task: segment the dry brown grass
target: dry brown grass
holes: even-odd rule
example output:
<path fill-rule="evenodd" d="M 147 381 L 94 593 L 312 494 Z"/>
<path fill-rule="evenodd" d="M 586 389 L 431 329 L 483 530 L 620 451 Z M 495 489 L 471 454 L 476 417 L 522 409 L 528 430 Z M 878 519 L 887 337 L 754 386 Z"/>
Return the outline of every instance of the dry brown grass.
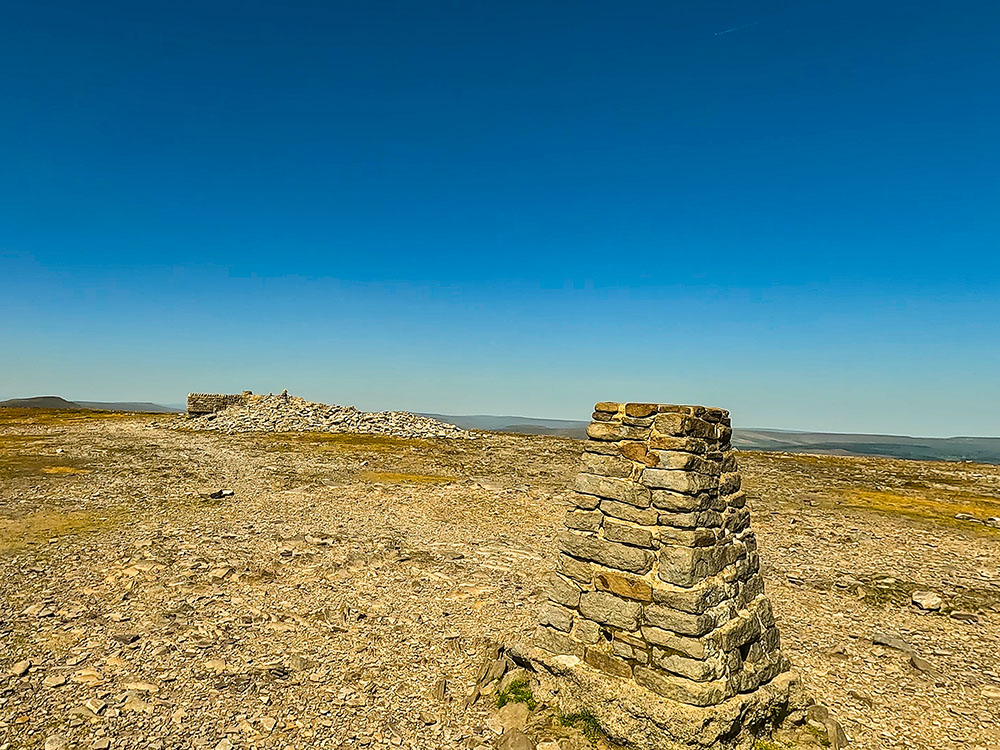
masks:
<path fill-rule="evenodd" d="M 1000 516 L 1000 499 L 958 491 L 945 492 L 933 497 L 914 494 L 902 494 L 896 492 L 852 489 L 842 493 L 847 506 L 885 513 L 939 521 L 954 521 L 955 514 L 966 513 L 981 519 Z"/>
<path fill-rule="evenodd" d="M 360 473 L 360 478 L 365 481 L 384 483 L 418 483 L 422 484 L 445 483 L 457 481 L 457 477 L 449 476 L 403 473 L 371 471 L 364 471 Z"/>
<path fill-rule="evenodd" d="M 33 513 L 19 518 L 0 518 L 0 554 L 16 551 L 30 545 L 46 544 L 52 538 L 94 531 L 109 527 L 115 523 L 114 517 L 107 514 L 98 515 L 92 512 L 78 511 L 65 512 L 55 511 Z"/>

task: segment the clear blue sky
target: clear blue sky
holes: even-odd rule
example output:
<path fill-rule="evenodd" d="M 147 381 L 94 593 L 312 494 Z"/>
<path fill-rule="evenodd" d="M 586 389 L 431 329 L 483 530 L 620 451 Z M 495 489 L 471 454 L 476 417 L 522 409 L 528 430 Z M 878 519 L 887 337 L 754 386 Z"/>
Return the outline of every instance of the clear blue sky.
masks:
<path fill-rule="evenodd" d="M 934 435 L 1000 434 L 1000 5 L 995 2 L 732 1 L 678 2 L 177 2 L 20 2 L 0 11 L 0 397 L 52 394 L 75 398 L 180 402 L 188 390 L 281 390 L 359 407 L 584 418 L 596 399 L 704 402 L 729 407 L 740 425 Z"/>

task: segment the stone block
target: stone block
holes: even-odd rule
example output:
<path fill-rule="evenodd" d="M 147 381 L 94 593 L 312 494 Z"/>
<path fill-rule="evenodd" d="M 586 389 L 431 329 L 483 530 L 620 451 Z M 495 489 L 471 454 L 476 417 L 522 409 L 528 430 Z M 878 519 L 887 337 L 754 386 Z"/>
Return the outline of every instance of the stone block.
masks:
<path fill-rule="evenodd" d="M 662 547 L 658 556 L 657 575 L 663 581 L 680 586 L 690 587 L 705 578 L 715 575 L 732 562 L 733 551 L 729 549 L 733 544 L 703 548 L 681 547 Z"/>
<path fill-rule="evenodd" d="M 584 646 L 565 633 L 559 631 L 543 625 L 536 630 L 535 637 L 535 645 L 554 654 L 561 654 L 572 655 L 582 659 L 584 655 Z"/>
<path fill-rule="evenodd" d="M 581 596 L 580 611 L 587 619 L 628 631 L 638 630 L 641 605 L 637 602 L 628 601 L 607 592 L 586 592 Z"/>
<path fill-rule="evenodd" d="M 670 404 L 658 404 L 657 409 L 659 413 L 678 413 L 686 415 L 692 414 L 692 407 L 688 405 Z"/>
<path fill-rule="evenodd" d="M 694 614 L 674 609 L 668 606 L 653 604 L 646 604 L 643 608 L 643 615 L 644 623 L 654 627 L 673 632 L 679 635 L 698 637 L 702 636 L 712 631 L 716 624 L 715 618 L 710 613 Z"/>
<path fill-rule="evenodd" d="M 571 630 L 574 616 L 573 611 L 554 603 L 550 602 L 541 608 L 540 621 L 542 625 L 548 625 L 558 630 L 568 632 Z"/>
<path fill-rule="evenodd" d="M 658 459 L 655 468 L 694 472 L 711 476 L 718 476 L 721 472 L 721 466 L 719 462 L 710 460 L 708 458 L 691 453 L 672 451 L 651 450 L 650 453 Z"/>
<path fill-rule="evenodd" d="M 688 436 L 685 426 L 689 417 L 689 413 L 678 411 L 661 411 L 654 420 L 654 426 L 657 433 L 664 435 L 676 437 L 686 437 Z"/>
<path fill-rule="evenodd" d="M 707 528 L 721 527 L 724 519 L 722 514 L 716 511 L 699 511 L 688 513 L 680 513 L 660 512 L 658 520 L 658 525 L 690 529 L 702 527 Z"/>
<path fill-rule="evenodd" d="M 655 645 L 693 659 L 705 659 L 708 654 L 704 643 L 697 638 L 678 635 L 674 632 L 650 626 L 642 626 L 641 631 L 643 636 L 649 644 Z"/>
<path fill-rule="evenodd" d="M 718 490 L 721 495 L 731 495 L 738 491 L 741 487 L 741 475 L 737 472 L 721 474 L 719 478 Z"/>
<path fill-rule="evenodd" d="M 595 570 L 593 578 L 594 585 L 598 590 L 610 592 L 624 598 L 647 602 L 652 601 L 652 587 L 647 581 L 637 578 L 606 570 Z"/>
<path fill-rule="evenodd" d="M 717 478 L 693 472 L 646 467 L 642 472 L 640 482 L 644 487 L 663 489 L 685 494 L 695 494 L 710 491 L 717 491 L 718 483 Z"/>
<path fill-rule="evenodd" d="M 648 440 L 648 445 L 649 449 L 676 451 L 683 451 L 698 454 L 707 454 L 709 451 L 709 445 L 707 441 L 694 438 L 682 437 L 661 434 L 656 431 L 655 423 Z"/>
<path fill-rule="evenodd" d="M 746 495 L 741 491 L 725 497 L 728 507 L 740 509 L 744 507 L 746 503 Z"/>
<path fill-rule="evenodd" d="M 648 436 L 649 428 L 638 427 L 621 424 L 617 422 L 605 422 L 595 421 L 590 423 L 587 429 L 587 435 L 592 439 L 606 441 L 635 440 L 643 440 Z"/>
<path fill-rule="evenodd" d="M 645 444 L 637 442 L 623 442 L 618 444 L 620 453 L 623 457 L 631 461 L 649 466 L 655 466 L 659 461 L 658 455 L 648 450 Z"/>
<path fill-rule="evenodd" d="M 548 596 L 550 600 L 565 607 L 576 608 L 579 603 L 581 592 L 581 587 L 575 582 L 557 573 L 553 572 L 549 577 Z"/>
<path fill-rule="evenodd" d="M 579 492 L 599 497 L 606 498 L 633 505 L 640 508 L 646 508 L 650 506 L 651 498 L 649 490 L 627 479 L 606 477 L 587 473 L 580 473 L 575 477 L 574 489 Z"/>
<path fill-rule="evenodd" d="M 744 612 L 719 628 L 711 634 L 710 639 L 720 650 L 726 652 L 735 650 L 760 638 L 762 632 L 760 622 L 752 612 Z"/>
<path fill-rule="evenodd" d="M 624 410 L 626 415 L 630 417 L 648 417 L 653 416 L 658 413 L 658 408 L 657 404 L 649 403 L 635 403 L 631 402 L 625 404 Z"/>
<path fill-rule="evenodd" d="M 717 423 L 729 417 L 729 412 L 726 410 L 714 407 L 706 407 L 704 413 L 702 414 L 702 418 L 710 422 Z"/>
<path fill-rule="evenodd" d="M 697 547 L 705 547 L 714 545 L 718 539 L 714 529 L 680 529 L 670 526 L 660 526 L 657 530 L 657 538 L 662 545 Z"/>
<path fill-rule="evenodd" d="M 654 537 L 650 530 L 645 527 L 627 524 L 612 520 L 608 520 L 604 527 L 604 538 L 611 541 L 628 545 L 650 549 L 654 548 Z"/>
<path fill-rule="evenodd" d="M 641 634 L 635 635 L 621 631 L 615 631 L 613 634 L 613 642 L 619 642 L 627 644 L 636 648 L 645 648 L 649 646 L 641 636 Z"/>
<path fill-rule="evenodd" d="M 610 402 L 604 401 L 595 403 L 594 410 L 599 412 L 612 413 L 617 413 L 620 409 L 620 404 L 616 402 Z"/>
<path fill-rule="evenodd" d="M 584 452 L 582 462 L 586 473 L 608 477 L 628 478 L 633 470 L 633 462 L 622 456 L 606 455 Z"/>
<path fill-rule="evenodd" d="M 651 662 L 653 666 L 679 676 L 697 682 L 705 682 L 719 679 L 724 676 L 720 665 L 710 660 L 709 661 L 690 658 L 667 649 L 653 647 L 652 652 L 652 658 Z"/>
<path fill-rule="evenodd" d="M 571 506 L 584 510 L 594 510 L 599 506 L 600 499 L 593 496 L 575 492 L 570 495 L 570 502 Z"/>
<path fill-rule="evenodd" d="M 714 441 L 718 439 L 718 427 L 714 424 L 694 416 L 668 412 L 657 414 L 654 423 L 655 430 L 660 434 L 679 437 L 690 437 L 698 439 Z"/>
<path fill-rule="evenodd" d="M 585 531 L 596 532 L 601 528 L 605 515 L 598 510 L 579 510 L 577 511 L 571 511 L 566 514 L 564 521 L 565 526 L 569 528 Z"/>
<path fill-rule="evenodd" d="M 701 614 L 719 605 L 728 598 L 728 592 L 726 587 L 719 578 L 710 578 L 691 587 L 684 587 L 661 584 L 653 589 L 653 598 L 654 602 L 676 609 L 694 614 Z"/>
<path fill-rule="evenodd" d="M 614 640 L 611 645 L 613 654 L 623 659 L 633 659 L 635 652 L 635 648 L 631 645 L 618 640 Z"/>
<path fill-rule="evenodd" d="M 783 672 L 787 671 L 789 665 L 786 657 L 779 652 L 770 654 L 760 661 L 751 663 L 746 663 L 730 677 L 730 684 L 732 692 L 743 693 L 750 692 L 769 682 Z"/>
<path fill-rule="evenodd" d="M 653 489 L 650 494 L 652 507 L 671 512 L 694 512 L 710 508 L 716 497 L 713 492 L 706 492 L 693 495 L 662 489 Z"/>
<path fill-rule="evenodd" d="M 744 609 L 759 596 L 763 595 L 764 591 L 764 583 L 762 577 L 757 572 L 739 584 L 739 591 L 734 603 L 739 609 Z"/>
<path fill-rule="evenodd" d="M 612 455 L 616 456 L 621 455 L 621 445 L 643 445 L 644 443 L 639 441 L 605 442 L 594 440 L 587 440 L 584 444 L 584 452 L 603 455 Z"/>
<path fill-rule="evenodd" d="M 744 508 L 742 509 L 732 509 L 725 514 L 724 519 L 723 528 L 727 534 L 738 535 L 749 528 L 750 524 L 750 514 L 748 510 Z"/>
<path fill-rule="evenodd" d="M 607 653 L 598 647 L 588 646 L 585 653 L 584 661 L 600 671 L 621 678 L 629 678 L 632 674 L 632 669 L 628 662 Z"/>
<path fill-rule="evenodd" d="M 601 638 L 601 629 L 598 623 L 588 620 L 581 616 L 577 616 L 573 632 L 573 636 L 582 643 L 589 644 L 597 643 Z"/>
<path fill-rule="evenodd" d="M 559 557 L 557 563 L 557 571 L 568 578 L 585 585 L 591 585 L 592 571 L 593 567 L 590 563 L 578 560 L 563 553 Z"/>
<path fill-rule="evenodd" d="M 601 499 L 599 508 L 607 516 L 647 526 L 655 525 L 659 523 L 660 514 L 651 509 L 640 509 L 635 506 L 607 499 Z"/>
<path fill-rule="evenodd" d="M 697 682 L 663 672 L 653 668 L 637 666 L 633 670 L 633 677 L 638 684 L 666 698 L 688 704 L 705 707 L 719 704 L 728 697 L 727 685 L 723 681 Z"/>
<path fill-rule="evenodd" d="M 566 530 L 560 536 L 562 551 L 575 558 L 596 563 L 619 570 L 641 574 L 649 572 L 652 568 L 654 559 L 652 553 L 647 550 L 627 546 Z"/>

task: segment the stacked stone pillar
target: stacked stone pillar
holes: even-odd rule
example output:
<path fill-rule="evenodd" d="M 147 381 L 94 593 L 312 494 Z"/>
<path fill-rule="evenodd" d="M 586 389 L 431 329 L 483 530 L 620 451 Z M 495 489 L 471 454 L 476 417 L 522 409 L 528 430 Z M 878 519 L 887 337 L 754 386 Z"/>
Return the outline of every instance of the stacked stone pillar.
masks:
<path fill-rule="evenodd" d="M 759 557 L 732 444 L 729 413 L 719 408 L 641 403 L 597 403 L 572 501 L 560 539 L 560 553 L 535 645 L 549 653 L 575 658 L 589 669 L 633 683 L 661 697 L 693 706 L 710 707 L 753 693 L 788 669 L 759 570 Z"/>

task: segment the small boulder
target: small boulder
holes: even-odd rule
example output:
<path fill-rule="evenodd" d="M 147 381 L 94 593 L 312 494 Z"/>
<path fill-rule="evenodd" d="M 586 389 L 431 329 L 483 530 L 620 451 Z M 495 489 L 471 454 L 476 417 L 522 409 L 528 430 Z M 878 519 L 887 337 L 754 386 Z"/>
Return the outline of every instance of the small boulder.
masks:
<path fill-rule="evenodd" d="M 912 652 L 912 646 L 898 635 L 887 631 L 875 630 L 873 634 L 872 640 L 874 644 L 906 652 Z"/>
<path fill-rule="evenodd" d="M 934 592 L 930 591 L 914 591 L 911 596 L 912 603 L 921 609 L 927 611 L 938 611 L 942 609 L 943 603 L 941 596 Z"/>
<path fill-rule="evenodd" d="M 497 719 L 500 725 L 505 731 L 516 730 L 523 730 L 527 722 L 529 711 L 527 704 L 519 703 L 509 703 L 500 708 L 497 714 Z"/>
<path fill-rule="evenodd" d="M 27 674 L 33 663 L 29 660 L 24 660 L 18 662 L 13 665 L 10 672 L 13 677 L 19 678 Z"/>
<path fill-rule="evenodd" d="M 933 675 L 937 674 L 937 670 L 931 662 L 924 658 L 916 654 L 910 654 L 910 663 L 912 667 L 926 674 Z"/>
<path fill-rule="evenodd" d="M 498 750 L 536 750 L 535 743 L 522 732 L 516 729 L 504 733 L 500 739 L 497 745 Z"/>

